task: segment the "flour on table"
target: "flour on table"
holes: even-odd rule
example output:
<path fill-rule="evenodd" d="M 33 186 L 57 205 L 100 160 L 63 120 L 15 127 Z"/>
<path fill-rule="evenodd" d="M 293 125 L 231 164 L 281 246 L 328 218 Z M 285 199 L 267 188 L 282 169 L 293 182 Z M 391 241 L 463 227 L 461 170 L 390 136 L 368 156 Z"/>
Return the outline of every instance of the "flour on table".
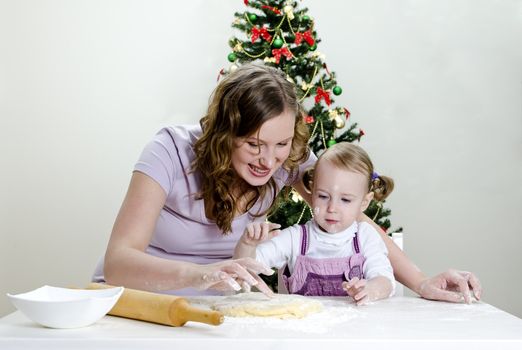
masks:
<path fill-rule="evenodd" d="M 321 302 L 299 295 L 291 295 L 277 294 L 273 297 L 267 297 L 262 293 L 254 292 L 236 294 L 214 302 L 211 306 L 212 309 L 222 312 L 225 316 L 240 317 L 254 316 L 265 317 L 275 317 L 283 319 L 290 318 L 302 318 L 310 314 L 321 311 L 323 307 Z"/>

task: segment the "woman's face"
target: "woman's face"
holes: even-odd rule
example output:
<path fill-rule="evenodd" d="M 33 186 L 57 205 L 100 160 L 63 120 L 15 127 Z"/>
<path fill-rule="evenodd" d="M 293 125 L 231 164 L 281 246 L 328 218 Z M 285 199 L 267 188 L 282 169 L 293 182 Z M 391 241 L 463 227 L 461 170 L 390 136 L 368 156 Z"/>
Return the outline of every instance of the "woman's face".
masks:
<path fill-rule="evenodd" d="M 276 170 L 278 170 L 288 157 L 290 153 L 294 132 L 295 114 L 285 111 L 280 115 L 266 121 L 257 132 L 245 137 L 238 137 L 235 141 L 235 146 L 231 158 L 232 166 L 238 175 L 249 184 L 253 186 L 261 186 L 267 183 Z"/>

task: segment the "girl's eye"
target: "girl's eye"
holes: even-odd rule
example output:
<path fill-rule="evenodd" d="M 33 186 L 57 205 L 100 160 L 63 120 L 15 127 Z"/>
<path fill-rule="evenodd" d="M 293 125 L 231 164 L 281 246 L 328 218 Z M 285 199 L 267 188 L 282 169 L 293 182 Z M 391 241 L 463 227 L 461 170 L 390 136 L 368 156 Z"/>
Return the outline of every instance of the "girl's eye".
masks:
<path fill-rule="evenodd" d="M 352 200 L 345 198 L 340 199 L 345 203 L 350 203 L 351 201 Z"/>
<path fill-rule="evenodd" d="M 323 195 L 319 194 L 318 197 L 320 199 L 326 199 L 329 198 L 325 195 Z"/>
<path fill-rule="evenodd" d="M 253 148 L 258 148 L 258 144 L 252 142 L 248 142 L 248 145 Z"/>

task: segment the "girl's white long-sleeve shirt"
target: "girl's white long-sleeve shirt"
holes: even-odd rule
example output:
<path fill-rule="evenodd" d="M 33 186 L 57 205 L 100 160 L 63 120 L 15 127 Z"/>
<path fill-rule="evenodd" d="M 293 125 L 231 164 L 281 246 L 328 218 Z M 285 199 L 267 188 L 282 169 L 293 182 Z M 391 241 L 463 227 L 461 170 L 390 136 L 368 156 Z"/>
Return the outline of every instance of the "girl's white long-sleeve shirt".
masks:
<path fill-rule="evenodd" d="M 366 259 L 364 265 L 364 276 L 368 280 L 378 276 L 383 276 L 389 279 L 395 290 L 395 281 L 393 275 L 393 271 L 385 244 L 376 230 L 369 224 L 365 222 L 355 222 L 345 230 L 337 233 L 329 233 L 321 230 L 313 219 L 306 223 L 309 234 L 309 246 L 306 256 L 313 258 L 334 258 L 349 257 L 355 254 L 352 241 L 357 231 L 360 250 Z M 301 250 L 301 225 L 294 225 L 281 231 L 279 235 L 258 245 L 256 249 L 256 260 L 268 266 L 280 269 L 287 263 L 291 275 L 293 273 L 296 260 Z"/>

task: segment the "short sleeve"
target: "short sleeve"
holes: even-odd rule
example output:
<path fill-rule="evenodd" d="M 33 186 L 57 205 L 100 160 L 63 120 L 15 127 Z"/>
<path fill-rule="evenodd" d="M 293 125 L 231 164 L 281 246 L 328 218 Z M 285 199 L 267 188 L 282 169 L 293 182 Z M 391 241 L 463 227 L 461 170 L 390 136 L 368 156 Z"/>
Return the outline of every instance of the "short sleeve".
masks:
<path fill-rule="evenodd" d="M 135 165 L 134 170 L 144 173 L 156 181 L 164 190 L 167 195 L 170 193 L 175 175 L 175 164 L 174 166 L 175 148 L 174 141 L 167 129 L 161 129 L 155 136 L 145 147 Z"/>

